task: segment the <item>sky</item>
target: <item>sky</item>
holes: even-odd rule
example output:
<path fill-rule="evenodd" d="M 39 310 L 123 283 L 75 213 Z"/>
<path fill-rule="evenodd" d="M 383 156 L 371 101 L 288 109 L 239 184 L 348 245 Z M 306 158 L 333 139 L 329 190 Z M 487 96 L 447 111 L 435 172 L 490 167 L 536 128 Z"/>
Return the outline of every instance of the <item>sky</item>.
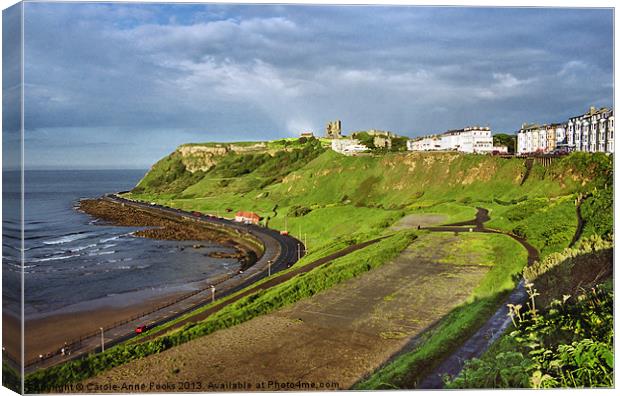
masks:
<path fill-rule="evenodd" d="M 490 126 L 494 132 L 515 132 L 525 122 L 558 122 L 584 112 L 591 106 L 613 106 L 613 12 L 609 9 L 364 6 L 53 3 L 26 3 L 24 11 L 25 141 L 28 168 L 146 168 L 184 142 L 263 140 L 296 136 L 307 129 L 323 135 L 327 121 L 341 119 L 344 132 L 375 128 L 411 137 L 474 125 Z M 9 114 L 5 114 L 5 125 L 12 125 Z"/>

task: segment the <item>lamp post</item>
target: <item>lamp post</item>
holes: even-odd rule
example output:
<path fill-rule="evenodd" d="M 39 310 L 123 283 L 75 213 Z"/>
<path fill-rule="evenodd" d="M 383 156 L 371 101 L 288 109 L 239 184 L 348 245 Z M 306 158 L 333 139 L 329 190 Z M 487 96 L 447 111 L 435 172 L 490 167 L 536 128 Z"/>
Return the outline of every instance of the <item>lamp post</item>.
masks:
<path fill-rule="evenodd" d="M 105 351 L 104 338 L 104 331 L 103 327 L 100 327 L 101 335 L 101 352 L 103 352 Z"/>
<path fill-rule="evenodd" d="M 211 285 L 212 298 L 212 302 L 216 301 L 215 300 L 215 293 L 216 289 L 214 285 Z"/>
<path fill-rule="evenodd" d="M 268 260 L 268 276 L 271 276 L 271 270 L 272 260 Z"/>

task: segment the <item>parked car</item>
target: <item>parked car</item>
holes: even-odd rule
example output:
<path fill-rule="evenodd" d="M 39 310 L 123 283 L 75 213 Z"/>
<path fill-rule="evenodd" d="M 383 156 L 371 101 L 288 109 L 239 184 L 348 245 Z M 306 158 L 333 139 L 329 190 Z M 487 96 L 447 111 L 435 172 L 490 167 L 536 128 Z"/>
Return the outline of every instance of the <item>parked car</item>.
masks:
<path fill-rule="evenodd" d="M 287 231 L 280 231 L 280 235 L 285 235 L 283 236 L 289 235 L 289 232 Z"/>

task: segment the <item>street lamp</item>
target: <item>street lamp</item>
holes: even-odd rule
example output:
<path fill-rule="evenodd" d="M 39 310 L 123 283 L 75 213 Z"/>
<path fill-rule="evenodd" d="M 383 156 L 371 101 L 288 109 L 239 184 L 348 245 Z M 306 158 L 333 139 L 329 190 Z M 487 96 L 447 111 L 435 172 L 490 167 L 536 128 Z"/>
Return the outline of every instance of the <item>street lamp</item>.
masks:
<path fill-rule="evenodd" d="M 215 291 L 216 289 L 214 285 L 211 285 L 212 298 L 212 302 L 216 301 L 215 300 Z"/>
<path fill-rule="evenodd" d="M 271 269 L 272 261 L 274 260 L 268 260 L 268 276 L 271 276 Z"/>
<path fill-rule="evenodd" d="M 101 335 L 101 352 L 103 352 L 105 351 L 104 338 L 104 331 L 103 327 L 100 327 Z"/>

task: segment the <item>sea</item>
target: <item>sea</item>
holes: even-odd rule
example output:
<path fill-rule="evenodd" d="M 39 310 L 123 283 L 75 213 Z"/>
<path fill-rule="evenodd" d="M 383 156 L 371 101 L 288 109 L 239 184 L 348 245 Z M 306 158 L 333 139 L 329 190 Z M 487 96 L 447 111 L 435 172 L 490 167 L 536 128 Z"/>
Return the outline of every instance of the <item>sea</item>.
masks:
<path fill-rule="evenodd" d="M 77 207 L 80 199 L 98 197 L 106 193 L 129 190 L 144 176 L 146 170 L 27 170 L 25 174 L 24 262 L 22 267 L 19 257 L 20 226 L 15 214 L 19 207 L 19 171 L 3 171 L 3 264 L 4 308 L 17 313 L 20 296 L 20 271 L 24 270 L 24 312 L 27 320 L 62 313 L 93 309 L 100 306 L 120 306 L 136 304 L 148 299 L 182 291 L 196 289 L 200 283 L 237 270 L 239 263 L 234 259 L 209 258 L 209 253 L 214 251 L 233 252 L 230 248 L 203 241 L 172 241 L 148 239 L 134 236 L 134 232 L 143 228 L 113 226 L 79 211 Z"/>

